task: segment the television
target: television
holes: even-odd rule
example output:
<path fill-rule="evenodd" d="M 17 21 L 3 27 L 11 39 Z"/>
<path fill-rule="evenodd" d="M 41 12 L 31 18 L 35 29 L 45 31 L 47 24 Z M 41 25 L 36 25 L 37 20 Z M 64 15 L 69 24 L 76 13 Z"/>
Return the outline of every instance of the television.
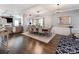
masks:
<path fill-rule="evenodd" d="M 13 19 L 11 18 L 5 18 L 7 19 L 7 23 L 12 23 L 13 21 Z"/>

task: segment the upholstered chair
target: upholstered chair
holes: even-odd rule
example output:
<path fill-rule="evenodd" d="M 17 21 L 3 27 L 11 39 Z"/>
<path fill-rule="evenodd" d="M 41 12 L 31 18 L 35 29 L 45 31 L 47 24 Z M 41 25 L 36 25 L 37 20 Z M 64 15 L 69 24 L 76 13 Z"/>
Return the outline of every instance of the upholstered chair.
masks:
<path fill-rule="evenodd" d="M 49 36 L 52 34 L 51 29 L 52 31 L 52 26 L 51 26 L 46 33 L 48 37 Z"/>
<path fill-rule="evenodd" d="M 32 30 L 33 28 L 32 32 L 34 33 L 37 33 L 37 30 L 35 25 L 32 25 Z"/>
<path fill-rule="evenodd" d="M 32 33 L 32 29 L 33 30 L 31 25 L 29 27 L 28 25 L 28 30 L 31 34 Z"/>

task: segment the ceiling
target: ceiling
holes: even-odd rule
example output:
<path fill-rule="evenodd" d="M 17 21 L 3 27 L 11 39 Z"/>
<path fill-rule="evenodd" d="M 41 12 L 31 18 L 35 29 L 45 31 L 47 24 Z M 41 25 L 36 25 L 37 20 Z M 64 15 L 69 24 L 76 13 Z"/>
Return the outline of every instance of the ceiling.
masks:
<path fill-rule="evenodd" d="M 24 14 L 22 13 L 27 14 L 27 13 L 30 14 L 37 14 L 37 12 L 38 10 L 40 14 L 42 14 L 50 12 L 51 14 L 51 12 L 54 13 L 57 11 L 55 10 L 60 10 L 60 12 L 71 11 L 79 10 L 79 4 L 59 4 L 61 5 L 53 4 L 0 4 L 0 14 L 11 14 L 9 15 L 16 14 Z"/>
<path fill-rule="evenodd" d="M 39 5 L 34 7 L 27 10 L 26 9 L 27 13 L 32 14 L 37 14 L 37 11 L 40 11 L 39 14 L 45 14 L 43 13 L 47 14 L 45 13 L 50 13 L 63 12 L 74 11 L 75 13 L 75 10 L 79 10 L 79 4 L 60 4 L 59 6 L 56 4 L 42 4 L 44 5 Z M 58 10 L 58 11 L 57 12 L 57 10 Z"/>
<path fill-rule="evenodd" d="M 32 4 L 0 4 L 0 14 L 20 14 L 24 9 L 28 9 L 36 5 Z"/>

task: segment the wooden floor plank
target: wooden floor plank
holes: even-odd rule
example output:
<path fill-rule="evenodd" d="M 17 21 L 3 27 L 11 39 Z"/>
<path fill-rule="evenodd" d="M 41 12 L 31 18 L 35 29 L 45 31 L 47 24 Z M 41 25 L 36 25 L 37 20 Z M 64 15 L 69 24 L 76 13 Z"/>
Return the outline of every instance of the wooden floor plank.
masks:
<path fill-rule="evenodd" d="M 9 47 L 10 51 L 9 49 L 9 54 L 55 54 L 57 47 L 59 43 L 60 39 L 61 36 L 59 35 L 55 35 L 55 36 L 49 43 L 45 43 L 34 39 L 32 38 L 26 37 L 22 35 L 19 34 L 15 35 L 16 34 L 12 35 L 9 39 Z M 13 44 L 10 44 L 11 43 Z M 2 52 L 1 51 L 1 53 L 2 53 Z"/>

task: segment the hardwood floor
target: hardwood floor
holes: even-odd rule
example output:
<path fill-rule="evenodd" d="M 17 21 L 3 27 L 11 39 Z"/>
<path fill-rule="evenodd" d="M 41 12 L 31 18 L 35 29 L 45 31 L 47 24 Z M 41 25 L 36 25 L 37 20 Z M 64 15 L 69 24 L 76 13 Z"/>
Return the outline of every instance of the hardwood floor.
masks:
<path fill-rule="evenodd" d="M 27 37 L 26 37 L 22 35 L 18 34 L 16 35 L 12 35 L 9 40 L 9 44 L 8 47 L 9 51 L 7 52 L 5 53 L 14 54 L 55 54 L 57 47 L 59 43 L 60 39 L 61 36 L 59 35 L 55 35 L 55 37 L 47 44 L 34 39 Z M 6 50 L 7 51 L 7 49 L 2 49 L 5 51 Z M 2 53 L 2 52 L 1 51 L 1 53 Z M 4 53 L 4 52 L 3 51 L 3 53 Z"/>

